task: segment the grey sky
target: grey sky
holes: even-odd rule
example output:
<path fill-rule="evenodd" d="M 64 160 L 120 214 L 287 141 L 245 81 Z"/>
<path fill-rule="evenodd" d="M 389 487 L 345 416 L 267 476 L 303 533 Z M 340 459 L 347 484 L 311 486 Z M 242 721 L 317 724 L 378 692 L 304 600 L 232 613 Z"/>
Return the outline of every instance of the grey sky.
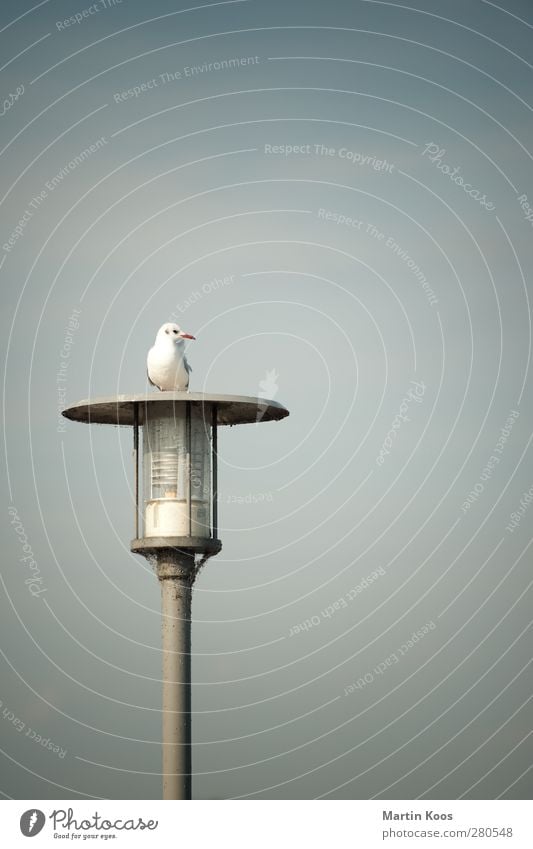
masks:
<path fill-rule="evenodd" d="M 109 6 L 49 1 L 37 7 L 3 2 L 1 265 L 4 301 L 0 336 L 6 364 L 4 384 L 5 453 L 1 639 L 2 795 L 15 798 L 158 798 L 160 794 L 160 587 L 146 562 L 128 551 L 133 532 L 131 433 L 61 422 L 57 409 L 85 397 L 146 390 L 145 356 L 161 323 L 175 320 L 198 338 L 188 346 L 193 390 L 253 395 L 274 369 L 273 396 L 291 410 L 287 420 L 223 432 L 220 438 L 220 555 L 209 562 L 196 583 L 193 605 L 194 796 L 198 798 L 528 798 L 530 614 L 531 471 L 530 282 L 533 206 L 531 135 L 531 6 L 526 2 L 423 3 L 329 2 L 142 3 L 128 0 Z M 58 753 L 39 744 L 36 734 L 60 748 Z M 26 579 L 39 577 L 33 597 Z"/>

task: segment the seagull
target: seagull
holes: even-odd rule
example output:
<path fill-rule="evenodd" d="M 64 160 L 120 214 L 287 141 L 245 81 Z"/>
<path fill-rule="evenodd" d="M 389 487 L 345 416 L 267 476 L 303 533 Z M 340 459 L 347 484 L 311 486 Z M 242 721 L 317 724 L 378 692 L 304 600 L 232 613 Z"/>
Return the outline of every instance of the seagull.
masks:
<path fill-rule="evenodd" d="M 183 391 L 188 391 L 190 367 L 184 353 L 184 339 L 195 340 L 194 336 L 181 330 L 177 324 L 171 323 L 164 323 L 157 333 L 154 346 L 149 350 L 147 358 L 147 373 L 149 382 L 162 391 L 172 390 Z"/>

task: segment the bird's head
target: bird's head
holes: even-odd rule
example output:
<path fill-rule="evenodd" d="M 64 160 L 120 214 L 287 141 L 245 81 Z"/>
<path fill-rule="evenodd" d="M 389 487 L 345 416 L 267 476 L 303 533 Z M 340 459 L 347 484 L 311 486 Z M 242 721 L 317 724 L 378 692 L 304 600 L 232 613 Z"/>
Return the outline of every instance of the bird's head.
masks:
<path fill-rule="evenodd" d="M 196 340 L 194 336 L 184 331 L 175 323 L 166 323 L 162 325 L 157 334 L 156 342 L 175 343 L 182 343 L 184 339 Z"/>

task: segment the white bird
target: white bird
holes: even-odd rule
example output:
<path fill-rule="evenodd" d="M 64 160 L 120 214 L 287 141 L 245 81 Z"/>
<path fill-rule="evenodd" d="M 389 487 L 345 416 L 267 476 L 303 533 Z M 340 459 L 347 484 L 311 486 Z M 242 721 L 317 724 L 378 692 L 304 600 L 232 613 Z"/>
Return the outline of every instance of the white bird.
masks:
<path fill-rule="evenodd" d="M 184 339 L 190 339 L 195 340 L 194 336 L 181 330 L 177 324 L 171 323 L 164 323 L 157 333 L 154 346 L 149 350 L 147 358 L 147 372 L 150 383 L 163 391 L 171 390 L 188 391 L 190 368 L 184 352 Z"/>

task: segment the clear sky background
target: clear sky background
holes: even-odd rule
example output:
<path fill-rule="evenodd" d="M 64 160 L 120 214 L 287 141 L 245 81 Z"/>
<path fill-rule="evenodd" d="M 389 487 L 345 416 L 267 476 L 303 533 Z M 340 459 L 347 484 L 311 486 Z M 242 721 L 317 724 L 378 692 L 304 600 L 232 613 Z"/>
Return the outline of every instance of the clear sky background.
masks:
<path fill-rule="evenodd" d="M 0 792 L 7 798 L 160 798 L 160 600 L 158 583 L 147 562 L 128 551 L 133 532 L 131 432 L 64 422 L 57 410 L 82 398 L 146 391 L 145 356 L 161 323 L 173 319 L 198 338 L 188 346 L 193 390 L 256 396 L 270 372 L 271 395 L 290 409 L 288 420 L 233 429 L 220 435 L 220 533 L 224 549 L 199 575 L 193 599 L 194 798 L 530 798 L 531 523 L 533 515 L 530 272 L 533 263 L 532 96 L 532 9 L 526 0 L 402 4 L 377 0 L 190 2 L 13 2 L 2 2 L 0 265 L 3 300 L 0 339 L 3 355 L 3 522 L 0 631 Z"/>

